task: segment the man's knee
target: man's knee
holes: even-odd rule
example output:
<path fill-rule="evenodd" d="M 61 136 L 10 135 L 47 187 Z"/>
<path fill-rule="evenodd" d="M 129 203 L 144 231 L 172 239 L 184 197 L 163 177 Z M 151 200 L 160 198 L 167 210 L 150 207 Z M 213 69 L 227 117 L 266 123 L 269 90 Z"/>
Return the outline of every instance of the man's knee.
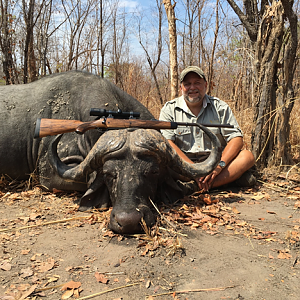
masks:
<path fill-rule="evenodd" d="M 241 158 L 246 164 L 250 166 L 249 168 L 253 166 L 255 163 L 255 158 L 251 151 L 247 150 L 243 150 L 240 152 Z"/>

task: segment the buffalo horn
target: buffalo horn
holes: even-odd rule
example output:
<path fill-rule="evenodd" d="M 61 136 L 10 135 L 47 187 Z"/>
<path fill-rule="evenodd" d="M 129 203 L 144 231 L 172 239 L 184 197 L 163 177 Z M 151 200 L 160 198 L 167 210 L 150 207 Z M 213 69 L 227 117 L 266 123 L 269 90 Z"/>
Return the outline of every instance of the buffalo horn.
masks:
<path fill-rule="evenodd" d="M 190 178 L 194 178 L 206 176 L 214 170 L 220 161 L 222 152 L 221 148 L 221 144 L 219 140 L 216 135 L 212 133 L 209 129 L 199 124 L 201 129 L 207 134 L 211 141 L 212 148 L 210 154 L 207 159 L 202 162 L 193 164 L 186 162 L 182 159 L 179 156 L 173 148 L 168 144 L 167 147 L 167 155 L 169 162 L 169 166 L 175 171 L 181 174 Z"/>

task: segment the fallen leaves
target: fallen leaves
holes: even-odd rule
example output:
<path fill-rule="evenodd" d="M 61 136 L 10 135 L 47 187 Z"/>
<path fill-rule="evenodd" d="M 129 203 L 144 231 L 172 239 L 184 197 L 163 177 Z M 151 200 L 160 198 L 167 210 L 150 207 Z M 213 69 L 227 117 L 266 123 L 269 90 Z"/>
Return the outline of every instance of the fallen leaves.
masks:
<path fill-rule="evenodd" d="M 236 214 L 240 214 L 240 212 L 235 208 L 237 207 L 232 207 L 232 211 Z"/>
<path fill-rule="evenodd" d="M 55 260 L 51 257 L 47 259 L 47 261 L 40 263 L 40 264 L 37 269 L 38 269 L 38 272 L 42 272 L 40 273 L 46 272 L 50 270 L 54 267 L 55 263 Z"/>
<path fill-rule="evenodd" d="M 184 203 L 178 207 L 175 207 L 163 212 L 165 218 L 177 223 L 180 227 L 181 223 L 186 226 L 190 226 L 191 229 L 195 229 L 200 228 L 210 234 L 216 234 L 219 232 L 220 226 L 225 228 L 228 230 L 234 230 L 248 225 L 246 222 L 242 223 L 235 217 L 240 213 L 236 207 L 226 206 L 224 200 L 228 196 L 213 196 L 215 197 L 200 194 L 196 197 L 188 198 L 183 199 Z M 212 203 L 209 205 L 206 203 Z"/>
<path fill-rule="evenodd" d="M 11 266 L 12 267 L 10 263 L 8 261 L 4 260 L 0 262 L 0 269 L 4 271 L 8 271 L 11 270 Z"/>
<path fill-rule="evenodd" d="M 74 296 L 78 298 L 79 297 L 79 293 L 81 292 L 80 288 L 81 286 L 81 282 L 77 282 L 71 281 L 67 283 L 63 285 L 64 286 L 60 289 L 63 291 L 65 291 L 61 297 L 62 300 L 68 299 L 74 295 Z"/>
<path fill-rule="evenodd" d="M 31 286 L 28 290 L 24 292 L 20 298 L 17 300 L 23 300 L 25 299 L 32 294 L 35 290 L 37 286 L 38 285 L 35 285 Z"/>
<path fill-rule="evenodd" d="M 294 209 L 296 210 L 300 208 L 300 201 L 296 201 L 294 204 L 293 210 Z"/>
<path fill-rule="evenodd" d="M 258 201 L 263 200 L 265 197 L 265 195 L 261 193 L 257 193 L 253 195 L 252 194 L 252 199 Z"/>
<path fill-rule="evenodd" d="M 95 276 L 98 282 L 100 282 L 106 284 L 108 283 L 109 279 L 104 276 L 105 275 L 98 272 L 95 272 Z"/>
<path fill-rule="evenodd" d="M 20 276 L 20 277 L 24 279 L 33 275 L 34 274 L 32 269 L 29 267 L 27 268 L 21 269 Z"/>
<path fill-rule="evenodd" d="M 289 259 L 293 257 L 291 256 L 293 255 L 289 254 L 289 250 L 280 250 L 278 251 L 279 253 L 277 257 L 279 259 Z"/>

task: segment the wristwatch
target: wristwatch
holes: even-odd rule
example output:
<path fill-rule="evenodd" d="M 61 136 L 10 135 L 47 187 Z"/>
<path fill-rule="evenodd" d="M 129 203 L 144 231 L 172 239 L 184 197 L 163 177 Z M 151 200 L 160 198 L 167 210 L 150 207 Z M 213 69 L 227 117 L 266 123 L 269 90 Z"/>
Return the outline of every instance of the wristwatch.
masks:
<path fill-rule="evenodd" d="M 223 170 L 225 168 L 226 164 L 225 162 L 221 160 L 219 163 L 219 165 Z"/>

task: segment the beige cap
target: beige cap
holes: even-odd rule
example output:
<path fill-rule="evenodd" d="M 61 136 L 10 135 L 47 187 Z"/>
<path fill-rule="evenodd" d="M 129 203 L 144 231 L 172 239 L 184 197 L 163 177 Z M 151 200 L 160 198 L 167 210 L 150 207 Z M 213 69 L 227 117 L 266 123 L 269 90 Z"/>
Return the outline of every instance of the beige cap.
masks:
<path fill-rule="evenodd" d="M 191 72 L 193 72 L 200 76 L 200 78 L 203 78 L 206 82 L 206 80 L 203 70 L 196 66 L 190 66 L 186 68 L 181 72 L 180 77 L 180 82 L 182 82 L 187 74 Z"/>

